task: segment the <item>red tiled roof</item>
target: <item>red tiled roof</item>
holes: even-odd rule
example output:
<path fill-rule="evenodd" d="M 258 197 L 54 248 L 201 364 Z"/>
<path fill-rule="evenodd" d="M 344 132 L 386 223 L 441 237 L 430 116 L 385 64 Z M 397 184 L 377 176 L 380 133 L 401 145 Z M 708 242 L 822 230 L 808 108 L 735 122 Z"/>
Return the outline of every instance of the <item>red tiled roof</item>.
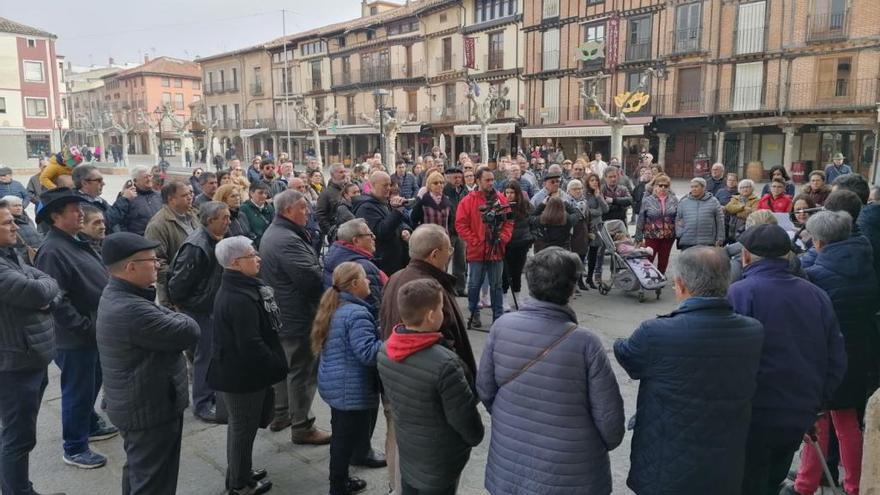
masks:
<path fill-rule="evenodd" d="M 57 36 L 51 33 L 29 26 L 19 23 L 3 17 L 0 17 L 0 32 L 42 37 L 57 39 Z"/>
<path fill-rule="evenodd" d="M 193 79 L 201 79 L 201 70 L 198 63 L 164 56 L 155 58 L 139 66 L 102 77 L 105 78 L 123 78 L 140 74 L 165 75 L 183 77 Z"/>

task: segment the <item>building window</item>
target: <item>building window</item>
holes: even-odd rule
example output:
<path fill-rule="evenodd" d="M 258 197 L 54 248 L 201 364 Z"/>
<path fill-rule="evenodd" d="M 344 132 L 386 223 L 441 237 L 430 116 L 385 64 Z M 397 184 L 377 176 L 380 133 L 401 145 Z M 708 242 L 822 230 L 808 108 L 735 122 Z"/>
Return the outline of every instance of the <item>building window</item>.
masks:
<path fill-rule="evenodd" d="M 444 85 L 444 93 L 445 113 L 449 116 L 453 116 L 455 111 L 456 93 L 456 86 L 454 83 Z"/>
<path fill-rule="evenodd" d="M 733 99 L 733 111 L 752 111 L 760 109 L 762 102 L 764 66 L 763 62 L 737 64 L 735 67 L 735 83 Z M 726 101 L 721 101 L 721 104 L 726 104 Z"/>
<path fill-rule="evenodd" d="M 346 38 L 345 36 L 341 36 L 337 38 L 337 43 L 339 48 L 342 48 L 346 46 Z"/>
<path fill-rule="evenodd" d="M 765 29 L 765 15 L 766 1 L 758 1 L 738 5 L 736 34 L 736 54 L 756 53 L 764 51 Z"/>
<path fill-rule="evenodd" d="M 210 117 L 212 121 L 218 120 L 217 119 L 217 106 L 211 106 L 210 109 Z"/>
<path fill-rule="evenodd" d="M 550 79 L 543 82 L 543 106 L 541 111 L 542 123 L 546 124 L 559 123 L 559 97 L 560 79 Z"/>
<path fill-rule="evenodd" d="M 650 59 L 651 53 L 652 17 L 650 15 L 632 19 L 628 22 L 628 32 L 629 34 L 626 55 L 626 61 Z"/>
<path fill-rule="evenodd" d="M 378 8 L 375 6 L 371 6 L 370 9 L 370 15 L 374 15 L 378 14 Z"/>
<path fill-rule="evenodd" d="M 316 60 L 311 62 L 310 66 L 311 72 L 312 83 L 311 88 L 313 90 L 320 90 L 322 86 L 321 83 L 321 60 Z"/>
<path fill-rule="evenodd" d="M 415 18 L 406 20 L 389 25 L 388 30 L 388 35 L 395 35 L 413 32 L 418 31 L 419 27 L 418 20 Z"/>
<path fill-rule="evenodd" d="M 597 23 L 595 24 L 590 24 L 585 26 L 584 35 L 584 42 L 588 42 L 605 43 L 605 23 Z M 603 51 L 599 53 L 599 57 L 593 60 L 583 62 L 584 68 L 591 69 L 601 68 L 604 64 L 605 53 L 610 48 L 606 46 Z"/>
<path fill-rule="evenodd" d="M 356 123 L 355 104 L 355 96 L 346 96 L 346 120 L 345 124 L 352 125 Z"/>
<path fill-rule="evenodd" d="M 172 81 L 173 87 L 176 88 L 182 88 L 182 79 L 176 78 L 175 77 Z"/>
<path fill-rule="evenodd" d="M 370 41 L 374 39 L 375 31 L 371 29 L 368 29 L 366 33 L 366 37 L 367 41 Z"/>
<path fill-rule="evenodd" d="M 560 14 L 560 0 L 543 0 L 543 13 L 542 18 L 545 19 L 558 18 Z"/>
<path fill-rule="evenodd" d="M 808 16 L 809 21 L 808 30 L 808 40 L 813 41 L 817 41 L 845 37 L 846 33 L 847 13 L 846 8 L 847 0 L 815 0 L 815 11 Z"/>
<path fill-rule="evenodd" d="M 47 109 L 47 98 L 31 98 L 27 97 L 29 98 L 25 98 L 26 106 L 26 117 L 42 117 L 44 118 L 48 116 Z"/>
<path fill-rule="evenodd" d="M 200 90 L 201 88 L 201 82 L 197 80 L 193 80 L 192 83 L 192 89 L 196 90 Z"/>
<path fill-rule="evenodd" d="M 608 109 L 608 103 L 606 99 L 606 80 L 598 80 L 596 87 L 596 97 L 598 102 L 606 109 Z M 585 114 L 583 118 L 586 119 L 597 119 L 601 118 L 598 107 L 590 105 L 585 105 L 584 108 Z"/>
<path fill-rule="evenodd" d="M 418 93 L 415 91 L 407 91 L 407 100 L 408 120 L 414 121 L 418 120 L 418 109 L 417 105 L 418 97 Z"/>
<path fill-rule="evenodd" d="M 313 42 L 305 43 L 301 45 L 301 52 L 302 56 L 308 56 L 316 54 L 323 53 L 325 50 L 324 42 L 319 40 Z"/>
<path fill-rule="evenodd" d="M 452 37 L 442 38 L 442 71 L 448 71 L 452 69 Z"/>
<path fill-rule="evenodd" d="M 171 103 L 171 93 L 163 92 L 162 95 L 162 100 L 163 106 L 169 106 Z"/>
<path fill-rule="evenodd" d="M 24 77 L 25 81 L 30 82 L 44 82 L 45 80 L 43 70 L 43 63 L 38 61 L 23 61 L 24 71 Z"/>
<path fill-rule="evenodd" d="M 181 93 L 175 93 L 174 96 L 174 105 L 176 110 L 183 110 L 184 108 L 184 95 Z"/>
<path fill-rule="evenodd" d="M 162 77 L 161 80 L 161 87 L 170 87 L 170 78 L 166 77 Z"/>
<path fill-rule="evenodd" d="M 27 41 L 27 46 L 30 48 L 35 48 L 36 46 L 36 40 L 32 38 L 28 38 Z"/>
<path fill-rule="evenodd" d="M 517 0 L 476 0 L 474 16 L 474 23 L 480 23 L 490 21 L 495 19 L 514 15 L 516 12 Z M 442 20 L 440 22 L 446 22 Z"/>
<path fill-rule="evenodd" d="M 700 47 L 701 31 L 701 4 L 700 2 L 677 6 L 676 12 L 676 28 L 674 34 L 674 53 L 685 53 L 698 51 Z"/>
<path fill-rule="evenodd" d="M 324 118 L 326 111 L 325 97 L 321 97 L 317 98 L 314 98 L 315 117 L 317 121 L 321 122 Z"/>
<path fill-rule="evenodd" d="M 439 22 L 442 24 L 447 22 L 448 18 L 447 13 L 444 12 L 444 13 L 439 14 Z"/>
<path fill-rule="evenodd" d="M 850 81 L 852 73 L 852 57 L 842 57 L 840 58 L 832 58 L 820 59 L 818 65 L 818 79 L 817 96 L 820 98 L 839 98 L 851 95 Z"/>
<path fill-rule="evenodd" d="M 500 70 L 504 68 L 504 39 L 503 32 L 495 32 L 489 34 L 488 38 L 489 44 L 489 48 L 487 70 Z"/>
<path fill-rule="evenodd" d="M 234 114 L 234 119 L 236 122 L 237 126 L 240 119 L 240 105 L 238 104 L 234 104 L 233 108 Z"/>
<path fill-rule="evenodd" d="M 678 88 L 676 101 L 677 105 L 676 111 L 680 113 L 695 113 L 699 111 L 702 94 L 701 89 L 701 68 L 696 67 L 692 68 L 679 69 L 677 73 L 677 88 Z"/>
<path fill-rule="evenodd" d="M 0 114 L 5 114 L 6 112 L 7 114 L 5 97 L 0 97 Z"/>
<path fill-rule="evenodd" d="M 559 55 L 560 37 L 560 33 L 559 29 L 551 29 L 543 33 L 542 69 L 543 71 L 558 70 L 560 59 Z"/>
<path fill-rule="evenodd" d="M 232 78 L 232 85 L 231 89 L 234 91 L 238 89 L 237 69 L 236 68 L 232 68 L 232 74 L 231 72 Z"/>

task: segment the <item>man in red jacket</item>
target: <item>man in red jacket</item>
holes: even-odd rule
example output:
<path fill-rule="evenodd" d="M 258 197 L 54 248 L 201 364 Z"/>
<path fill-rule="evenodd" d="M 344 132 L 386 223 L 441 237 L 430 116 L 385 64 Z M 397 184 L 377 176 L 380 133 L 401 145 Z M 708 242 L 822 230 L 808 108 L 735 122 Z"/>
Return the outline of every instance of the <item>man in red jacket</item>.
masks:
<path fill-rule="evenodd" d="M 493 322 L 503 314 L 503 295 L 501 283 L 505 248 L 512 236 L 513 222 L 507 219 L 509 208 L 506 197 L 494 189 L 494 175 L 487 167 L 479 167 L 475 173 L 475 177 L 478 187 L 462 199 L 457 209 L 455 224 L 455 228 L 459 236 L 466 243 L 466 258 L 469 266 L 468 285 L 468 302 L 470 313 L 468 328 L 482 328 L 478 306 L 480 289 L 485 277 L 489 279 Z"/>

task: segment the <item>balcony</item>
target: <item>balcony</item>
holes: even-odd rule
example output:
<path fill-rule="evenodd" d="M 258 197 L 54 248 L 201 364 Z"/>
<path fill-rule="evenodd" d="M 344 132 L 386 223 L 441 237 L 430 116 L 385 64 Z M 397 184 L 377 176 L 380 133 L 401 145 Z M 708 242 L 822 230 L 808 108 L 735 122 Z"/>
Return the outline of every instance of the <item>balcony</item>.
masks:
<path fill-rule="evenodd" d="M 204 84 L 204 89 L 206 94 L 215 94 L 220 93 L 224 91 L 224 86 L 222 82 L 209 82 Z"/>
<path fill-rule="evenodd" d="M 468 106 L 467 103 L 461 103 L 435 107 L 432 108 L 430 117 L 432 122 L 450 122 L 457 121 L 464 122 L 469 120 Z"/>
<path fill-rule="evenodd" d="M 760 112 L 777 111 L 779 103 L 779 89 L 777 85 L 768 83 L 760 86 L 752 86 L 728 88 L 723 88 L 718 91 L 717 108 L 717 113 Z"/>
<path fill-rule="evenodd" d="M 231 130 L 237 130 L 241 128 L 241 119 L 232 119 L 228 118 L 226 119 L 221 119 L 218 126 L 220 129 Z"/>
<path fill-rule="evenodd" d="M 791 84 L 785 109 L 790 111 L 813 110 L 853 110 L 857 108 L 874 108 L 879 97 L 876 79 L 841 79 L 836 81 L 816 83 Z"/>
<path fill-rule="evenodd" d="M 251 96 L 261 96 L 264 94 L 263 83 L 261 82 L 255 82 L 250 85 L 250 92 Z"/>
<path fill-rule="evenodd" d="M 304 87 L 306 92 L 318 91 L 322 91 L 322 82 L 320 78 L 313 79 L 307 78 L 305 81 Z"/>
<path fill-rule="evenodd" d="M 376 65 L 374 66 L 361 67 L 360 72 L 360 82 L 366 84 L 390 80 L 391 78 L 391 65 Z"/>
<path fill-rule="evenodd" d="M 652 95 L 651 107 L 655 114 L 670 117 L 690 116 L 711 113 L 713 106 L 713 93 L 698 91 L 678 91 L 674 93 L 665 95 Z M 642 112 L 634 114 L 627 115 L 640 115 Z"/>
<path fill-rule="evenodd" d="M 651 38 L 645 38 L 627 44 L 625 61 L 629 62 L 636 61 L 649 60 L 651 57 Z"/>
<path fill-rule="evenodd" d="M 256 129 L 267 128 L 272 129 L 276 128 L 276 123 L 274 119 L 268 118 L 263 119 L 249 119 L 242 121 L 242 128 L 247 129 Z"/>
<path fill-rule="evenodd" d="M 702 49 L 701 45 L 702 27 L 695 27 L 686 29 L 674 30 L 670 32 L 669 39 L 670 46 L 669 51 L 669 55 L 681 55 L 691 53 L 700 52 Z"/>
<path fill-rule="evenodd" d="M 847 25 L 849 20 L 848 14 L 845 10 L 844 12 L 835 12 L 815 15 L 811 14 L 808 19 L 807 34 L 807 42 L 816 42 L 845 39 L 848 33 Z"/>
<path fill-rule="evenodd" d="M 434 61 L 432 74 L 434 76 L 450 72 L 461 70 L 461 64 L 455 56 L 447 57 L 440 56 L 435 58 Z"/>
<path fill-rule="evenodd" d="M 549 50 L 542 53 L 542 71 L 546 72 L 547 71 L 560 70 L 560 54 L 558 50 Z"/>
<path fill-rule="evenodd" d="M 765 48 L 765 42 L 767 34 L 767 30 L 766 26 L 752 28 L 740 29 L 734 29 L 734 37 L 735 41 L 734 54 L 739 55 L 764 52 Z"/>

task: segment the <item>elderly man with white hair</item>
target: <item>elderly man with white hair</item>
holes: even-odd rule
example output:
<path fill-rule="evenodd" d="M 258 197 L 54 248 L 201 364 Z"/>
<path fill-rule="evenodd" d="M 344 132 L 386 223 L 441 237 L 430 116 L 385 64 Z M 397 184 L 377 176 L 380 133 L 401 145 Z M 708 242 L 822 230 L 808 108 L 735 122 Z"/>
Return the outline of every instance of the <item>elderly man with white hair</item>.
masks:
<path fill-rule="evenodd" d="M 272 290 L 259 278 L 261 259 L 249 237 L 236 236 L 221 240 L 215 247 L 216 260 L 223 268 L 222 280 L 215 299 L 213 338 L 214 349 L 208 377 L 209 384 L 223 396 L 228 411 L 226 487 L 231 495 L 261 493 L 271 488 L 272 482 L 265 478 L 267 471 L 260 469 L 254 470 L 252 463 L 253 443 L 261 421 L 261 411 L 273 402 L 272 385 L 284 379 L 287 373 L 286 358 L 278 336 L 281 325 L 280 313 Z"/>
<path fill-rule="evenodd" d="M 335 224 L 336 212 L 346 181 L 346 170 L 343 164 L 339 163 L 334 163 L 329 168 L 329 172 L 330 178 L 327 185 L 318 198 L 315 211 L 322 232 L 325 236 Z"/>
<path fill-rule="evenodd" d="M 5 201 L 12 216 L 15 224 L 18 228 L 16 235 L 17 242 L 13 248 L 25 263 L 32 264 L 32 259 L 43 240 L 43 236 L 37 229 L 33 221 L 24 209 L 25 207 L 21 197 L 13 195 L 8 195 L 0 198 L 0 201 Z"/>
<path fill-rule="evenodd" d="M 142 236 L 145 232 L 147 225 L 152 217 L 162 208 L 162 201 L 160 196 L 153 188 L 153 179 L 149 169 L 145 167 L 135 167 L 132 171 L 131 177 L 136 194 L 132 198 L 130 193 L 121 195 L 114 204 L 122 216 L 117 226 L 120 231 L 131 232 Z"/>
<path fill-rule="evenodd" d="M 375 263 L 386 273 L 391 275 L 404 267 L 407 263 L 406 248 L 406 243 L 409 239 L 412 229 L 404 213 L 406 202 L 401 196 L 391 196 L 391 178 L 386 172 L 376 171 L 370 175 L 371 190 L 369 194 L 354 199 L 352 203 L 354 213 L 356 217 L 364 219 L 372 232 L 376 235 Z"/>
<path fill-rule="evenodd" d="M 713 246 L 722 246 L 725 239 L 725 226 L 724 217 L 721 205 L 713 195 L 706 191 L 706 180 L 700 177 L 694 177 L 690 183 L 690 193 L 680 201 L 676 215 L 676 236 L 678 240 L 678 249 L 683 250 L 696 245 Z"/>

